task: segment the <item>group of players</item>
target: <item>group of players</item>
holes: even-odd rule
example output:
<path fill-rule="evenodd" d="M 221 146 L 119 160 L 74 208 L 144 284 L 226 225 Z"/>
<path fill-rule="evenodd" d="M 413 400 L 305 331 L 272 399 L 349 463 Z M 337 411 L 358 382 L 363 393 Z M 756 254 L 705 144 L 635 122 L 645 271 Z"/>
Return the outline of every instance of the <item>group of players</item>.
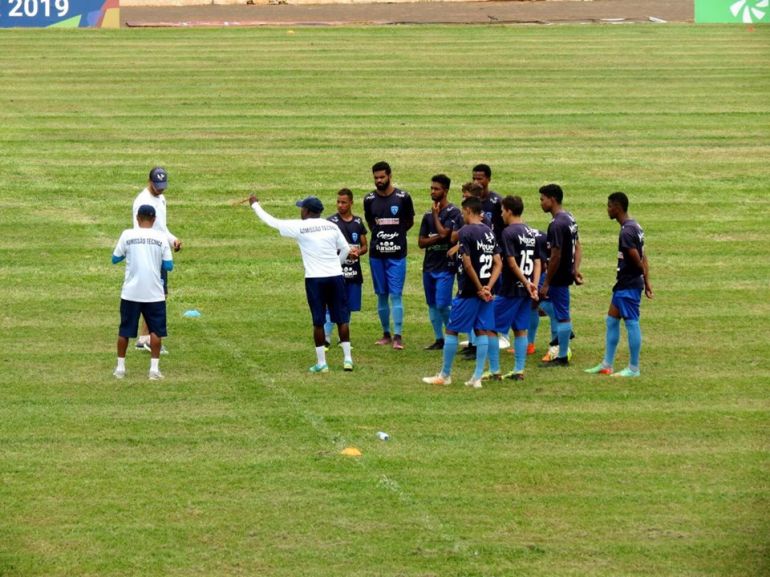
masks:
<path fill-rule="evenodd" d="M 582 254 L 577 222 L 562 206 L 563 191 L 556 183 L 540 187 L 540 208 L 553 216 L 546 234 L 528 226 L 521 220 L 525 205 L 519 196 L 502 197 L 490 189 L 491 167 L 481 163 L 472 169 L 472 180 L 462 186 L 463 200 L 459 208 L 448 201 L 451 180 L 442 173 L 431 177 L 431 209 L 423 216 L 417 244 L 424 250 L 423 285 L 435 339 L 426 349 L 444 351 L 441 370 L 423 382 L 448 386 L 461 332 L 470 335 L 464 356 L 475 359 L 475 371 L 465 385 L 481 389 L 483 380 L 523 380 L 527 354 L 534 353 L 534 341 L 541 314 L 551 318 L 552 346 L 540 366 L 561 368 L 570 364 L 569 342 L 573 334 L 570 313 L 570 285 L 583 283 L 580 267 Z M 350 312 L 361 310 L 363 276 L 359 259 L 367 252 L 383 335 L 375 344 L 403 350 L 403 295 L 407 266 L 407 234 L 416 220 L 411 195 L 393 185 L 390 165 L 384 161 L 372 165 L 375 189 L 364 197 L 364 218 L 352 214 L 353 192 L 342 188 L 337 195 L 337 213 L 324 220 L 322 201 L 312 196 L 299 201 L 300 219 L 278 220 L 266 212 L 254 194 L 248 200 L 259 219 L 298 243 L 304 264 L 306 295 L 312 318 L 317 362 L 309 369 L 312 374 L 329 372 L 326 357 L 335 323 L 343 354 L 343 370 L 353 371 L 349 331 Z M 121 303 L 121 327 L 119 332 L 117 377 L 123 377 L 128 338 L 135 337 L 140 313 L 147 321 L 152 362 L 149 378 L 161 378 L 157 364 L 165 331 L 165 300 L 138 302 L 130 289 L 139 277 L 152 281 L 154 300 L 166 286 L 160 271 L 171 269 L 171 249 L 179 250 L 182 243 L 167 230 L 163 194 L 168 179 L 163 169 L 155 168 L 150 174 L 150 182 L 134 203 L 135 227 L 124 232 L 114 252 L 113 263 L 129 256 Z M 607 215 L 620 223 L 617 278 L 607 317 L 605 358 L 585 372 L 624 377 L 639 376 L 640 329 L 639 312 L 642 291 L 652 299 L 643 230 L 628 214 L 628 198 L 621 191 L 608 196 Z M 626 324 L 630 353 L 629 366 L 619 372 L 612 370 L 622 318 Z M 514 367 L 504 374 L 501 369 L 499 335 L 507 336 L 513 330 Z M 130 258 L 130 249 L 152 253 L 152 258 Z M 156 217 L 157 209 L 162 209 L 162 223 Z M 452 296 L 455 278 L 458 292 Z"/>

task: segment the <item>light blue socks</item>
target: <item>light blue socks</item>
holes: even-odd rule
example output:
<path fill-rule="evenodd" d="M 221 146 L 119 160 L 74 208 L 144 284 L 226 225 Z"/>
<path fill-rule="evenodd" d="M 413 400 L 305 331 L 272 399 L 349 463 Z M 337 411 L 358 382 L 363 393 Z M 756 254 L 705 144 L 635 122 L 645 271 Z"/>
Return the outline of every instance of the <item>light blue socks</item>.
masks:
<path fill-rule="evenodd" d="M 404 313 L 402 297 L 399 293 L 399 295 L 391 295 L 392 311 L 394 326 L 394 334 L 399 335 L 403 335 L 402 330 Z"/>
<path fill-rule="evenodd" d="M 384 333 L 390 333 L 390 309 L 388 301 L 388 295 L 377 294 L 377 309 L 379 317 L 381 322 L 382 328 Z"/>
<path fill-rule="evenodd" d="M 635 371 L 639 371 L 639 361 L 642 342 L 642 336 L 640 326 L 638 320 L 625 320 L 625 324 L 628 335 L 628 339 L 630 355 L 629 368 Z"/>
<path fill-rule="evenodd" d="M 500 363 L 500 357 L 499 338 L 497 335 L 488 337 L 488 347 L 489 371 L 493 374 L 498 374 L 501 372 Z"/>
<path fill-rule="evenodd" d="M 478 335 L 476 338 L 476 365 L 473 377 L 474 380 L 480 380 L 483 373 L 488 354 L 489 342 L 489 337 L 486 335 Z"/>
<path fill-rule="evenodd" d="M 559 347 L 559 358 L 566 358 L 568 354 L 570 340 L 570 336 L 572 331 L 572 324 L 570 320 L 566 322 L 559 322 L 557 328 Z"/>
<path fill-rule="evenodd" d="M 443 322 L 438 309 L 434 306 L 429 306 L 429 316 L 430 322 L 433 328 L 434 332 L 435 339 L 438 340 L 443 338 Z"/>
<path fill-rule="evenodd" d="M 514 339 L 514 353 L 515 361 L 514 372 L 523 372 L 525 367 L 527 354 L 528 336 L 516 336 Z"/>
<path fill-rule="evenodd" d="M 602 364 L 604 368 L 612 368 L 613 366 L 620 335 L 620 319 L 608 315 L 606 318 L 606 331 L 605 354 Z"/>
<path fill-rule="evenodd" d="M 458 347 L 458 335 L 448 334 L 444 336 L 445 341 L 443 351 L 443 359 L 442 374 L 448 377 L 451 373 L 453 363 Z"/>

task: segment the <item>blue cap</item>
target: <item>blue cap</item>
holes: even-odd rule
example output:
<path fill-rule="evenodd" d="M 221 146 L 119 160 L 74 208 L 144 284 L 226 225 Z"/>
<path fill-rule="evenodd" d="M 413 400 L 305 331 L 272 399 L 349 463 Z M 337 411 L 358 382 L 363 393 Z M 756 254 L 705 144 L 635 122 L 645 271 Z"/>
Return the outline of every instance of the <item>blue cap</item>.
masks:
<path fill-rule="evenodd" d="M 156 218 L 156 209 L 151 205 L 144 204 L 139 207 L 137 212 L 137 216 Z"/>
<path fill-rule="evenodd" d="M 296 202 L 296 207 L 304 208 L 313 213 L 320 214 L 323 212 L 324 208 L 323 204 L 317 197 L 313 196 L 309 196 L 304 199 Z"/>
<path fill-rule="evenodd" d="M 168 178 L 167 173 L 164 168 L 160 167 L 156 167 L 151 170 L 149 175 L 149 179 L 158 190 L 165 190 L 168 185 Z"/>

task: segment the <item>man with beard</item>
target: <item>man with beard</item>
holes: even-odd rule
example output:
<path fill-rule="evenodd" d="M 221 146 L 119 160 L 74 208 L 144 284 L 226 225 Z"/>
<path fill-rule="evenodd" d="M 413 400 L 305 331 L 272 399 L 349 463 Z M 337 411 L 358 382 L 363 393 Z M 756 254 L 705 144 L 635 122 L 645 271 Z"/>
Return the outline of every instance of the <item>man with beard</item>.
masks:
<path fill-rule="evenodd" d="M 403 350 L 402 331 L 404 314 L 402 296 L 403 288 L 406 276 L 407 232 L 413 227 L 415 214 L 412 200 L 408 192 L 394 187 L 391 181 L 391 169 L 387 161 L 376 162 L 372 167 L 375 189 L 364 198 L 365 219 L 371 231 L 370 248 L 370 266 L 374 288 L 378 301 L 377 308 L 384 335 L 375 343 L 379 345 L 391 345 L 396 350 Z M 391 333 L 391 306 L 392 304 L 393 330 Z"/>

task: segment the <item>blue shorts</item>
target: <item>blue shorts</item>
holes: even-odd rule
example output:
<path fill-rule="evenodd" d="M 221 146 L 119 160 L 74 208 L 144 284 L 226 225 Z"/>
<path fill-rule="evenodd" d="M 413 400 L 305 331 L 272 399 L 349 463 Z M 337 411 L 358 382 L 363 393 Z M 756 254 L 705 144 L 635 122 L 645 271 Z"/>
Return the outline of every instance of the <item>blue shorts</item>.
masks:
<path fill-rule="evenodd" d="M 388 259 L 370 258 L 370 269 L 375 293 L 379 295 L 394 295 L 399 296 L 403 293 L 403 289 L 406 276 L 406 258 L 398 259 Z"/>
<path fill-rule="evenodd" d="M 331 322 L 338 324 L 345 324 L 349 322 L 350 316 L 347 300 L 347 293 L 343 275 L 333 277 L 313 278 L 305 278 L 305 284 L 307 301 L 311 311 L 313 326 L 321 327 L 325 324 L 327 307 Z"/>
<path fill-rule="evenodd" d="M 621 318 L 628 320 L 638 320 L 640 317 L 640 306 L 642 289 L 624 289 L 613 292 L 611 303 L 619 310 Z"/>
<path fill-rule="evenodd" d="M 362 283 L 349 283 L 345 282 L 346 287 L 348 310 L 352 312 L 361 310 L 362 300 Z"/>
<path fill-rule="evenodd" d="M 475 330 L 494 331 L 495 322 L 494 307 L 493 302 L 487 302 L 475 297 L 455 297 L 452 302 L 450 315 L 447 329 L 457 333 L 469 333 Z"/>
<path fill-rule="evenodd" d="M 121 321 L 119 329 L 119 336 L 127 338 L 135 338 L 137 335 L 138 324 L 140 315 L 144 317 L 150 332 L 155 334 L 159 337 L 167 337 L 166 301 L 146 302 L 138 302 L 121 299 L 120 307 Z"/>
<path fill-rule="evenodd" d="M 549 289 L 548 295 L 553 307 L 555 317 L 557 321 L 566 321 L 570 319 L 570 291 L 569 286 L 550 286 Z"/>
<path fill-rule="evenodd" d="M 423 285 L 427 306 L 432 307 L 444 308 L 450 306 L 452 302 L 452 293 L 454 282 L 454 273 L 447 271 L 445 272 L 423 272 Z"/>
<path fill-rule="evenodd" d="M 506 335 L 510 329 L 517 331 L 527 330 L 529 326 L 532 300 L 528 297 L 520 297 L 510 298 L 498 296 L 494 299 L 495 331 Z"/>

